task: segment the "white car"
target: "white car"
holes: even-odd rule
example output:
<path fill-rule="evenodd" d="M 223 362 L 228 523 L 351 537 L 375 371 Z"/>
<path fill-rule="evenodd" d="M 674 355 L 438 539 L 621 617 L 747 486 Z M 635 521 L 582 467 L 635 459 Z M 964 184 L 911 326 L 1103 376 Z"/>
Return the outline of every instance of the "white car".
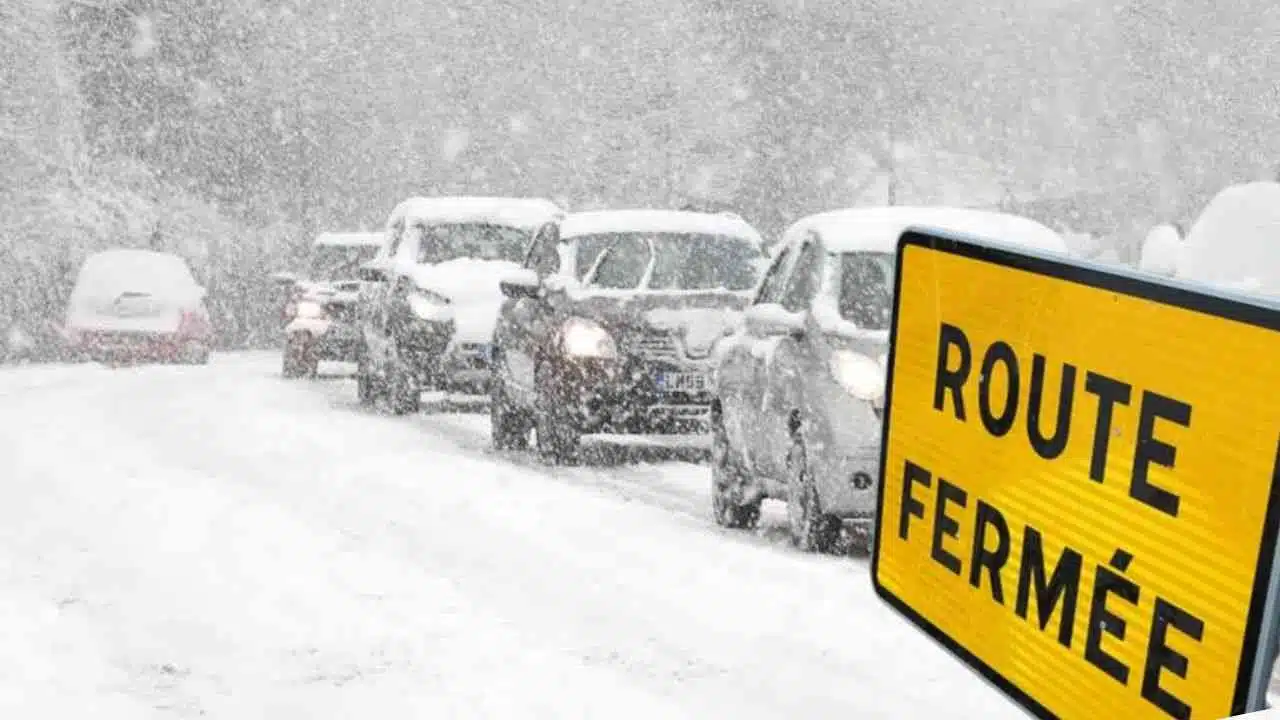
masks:
<path fill-rule="evenodd" d="M 203 364 L 208 362 L 213 335 L 203 287 L 198 284 L 184 260 L 173 254 L 137 249 L 114 249 L 94 254 L 87 259 L 81 268 L 67 307 L 65 326 L 68 339 L 74 350 L 94 360 L 111 362 L 149 360 Z"/>
<path fill-rule="evenodd" d="M 437 197 L 408 199 L 395 208 L 388 221 L 384 241 L 376 256 L 361 269 L 362 283 L 358 314 L 361 340 L 357 363 L 358 394 L 362 403 L 370 404 L 379 396 L 385 396 L 394 414 L 417 411 L 422 390 L 435 389 L 484 395 L 488 393 L 490 350 L 497 315 L 504 299 L 499 282 L 519 267 L 534 231 L 563 212 L 552 202 L 536 198 Z"/>
<path fill-rule="evenodd" d="M 793 541 L 806 550 L 827 551 L 834 546 L 843 524 L 849 522 L 865 544 L 872 537 L 881 440 L 881 421 L 898 239 L 909 226 L 930 227 L 1067 255 L 1067 247 L 1061 235 L 1033 220 L 1003 213 L 958 208 L 893 206 L 832 211 L 801 219 L 786 231 L 770 266 L 745 312 L 743 327 L 719 344 L 711 409 L 713 514 L 718 524 L 735 529 L 755 526 L 764 498 L 786 500 Z"/>

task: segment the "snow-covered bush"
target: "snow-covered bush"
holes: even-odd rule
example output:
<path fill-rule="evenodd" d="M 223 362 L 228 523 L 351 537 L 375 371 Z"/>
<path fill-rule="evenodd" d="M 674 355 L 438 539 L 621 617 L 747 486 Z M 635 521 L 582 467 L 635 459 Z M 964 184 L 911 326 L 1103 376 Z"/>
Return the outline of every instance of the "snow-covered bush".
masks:
<path fill-rule="evenodd" d="M 1178 256 L 1183 245 L 1182 239 L 1177 229 L 1171 225 L 1166 223 L 1154 226 L 1144 240 L 1139 266 L 1141 270 L 1166 277 L 1174 275 L 1177 270 Z"/>
<path fill-rule="evenodd" d="M 1241 289 L 1269 295 L 1280 294 L 1280 182 L 1253 182 L 1230 186 L 1218 193 L 1208 204 L 1188 233 L 1183 250 L 1177 258 L 1177 277 L 1225 288 Z"/>

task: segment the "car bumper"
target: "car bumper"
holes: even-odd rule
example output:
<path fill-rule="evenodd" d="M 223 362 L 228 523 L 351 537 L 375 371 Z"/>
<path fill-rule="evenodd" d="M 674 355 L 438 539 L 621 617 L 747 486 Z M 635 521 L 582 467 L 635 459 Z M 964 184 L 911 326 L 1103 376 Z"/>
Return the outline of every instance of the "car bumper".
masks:
<path fill-rule="evenodd" d="M 709 389 L 710 367 L 667 364 L 649 364 L 631 361 L 564 359 L 555 365 L 544 390 L 581 431 L 588 434 L 649 435 L 676 435 L 705 434 L 709 432 L 711 394 Z M 709 382 L 700 390 L 675 391 L 664 388 L 658 377 L 665 373 L 704 374 Z"/>
<path fill-rule="evenodd" d="M 874 523 L 876 507 L 876 486 L 879 476 L 880 444 L 864 444 L 856 446 L 830 447 L 813 458 L 816 472 L 824 479 L 822 491 L 824 508 L 829 512 L 842 518 L 851 524 L 870 526 Z"/>
<path fill-rule="evenodd" d="M 440 367 L 443 384 L 447 390 L 454 392 L 487 395 L 489 390 L 492 358 L 491 345 L 487 343 L 450 343 L 446 348 L 441 359 Z"/>
<path fill-rule="evenodd" d="M 81 332 L 72 345 L 77 351 L 97 360 L 130 361 L 175 361 L 183 357 L 192 345 L 207 344 L 207 340 L 170 333 L 112 332 Z"/>

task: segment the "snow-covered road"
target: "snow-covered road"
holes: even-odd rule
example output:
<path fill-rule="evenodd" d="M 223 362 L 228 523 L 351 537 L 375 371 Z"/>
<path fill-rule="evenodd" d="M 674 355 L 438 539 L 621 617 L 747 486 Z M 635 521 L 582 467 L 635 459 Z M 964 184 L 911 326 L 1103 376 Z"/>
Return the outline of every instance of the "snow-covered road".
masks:
<path fill-rule="evenodd" d="M 721 531 L 708 518 L 706 467 L 684 462 L 558 469 L 488 450 L 486 422 L 477 415 L 386 416 L 356 408 L 350 381 L 285 382 L 273 354 L 219 355 L 208 368 L 151 367 L 115 370 L 89 366 L 0 370 L 0 717 L 429 718 L 545 718 L 1022 717 L 1013 707 L 875 600 L 864 560 L 806 556 L 788 548 L 777 511 L 755 536 Z"/>

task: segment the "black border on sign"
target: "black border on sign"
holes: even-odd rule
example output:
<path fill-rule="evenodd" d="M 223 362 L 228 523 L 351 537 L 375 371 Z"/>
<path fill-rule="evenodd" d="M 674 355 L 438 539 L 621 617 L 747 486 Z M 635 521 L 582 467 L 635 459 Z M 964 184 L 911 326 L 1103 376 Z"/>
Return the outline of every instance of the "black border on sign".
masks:
<path fill-rule="evenodd" d="M 1054 258 L 1011 246 L 988 244 L 930 230 L 908 228 L 899 239 L 896 251 L 893 312 L 891 322 L 877 501 L 877 518 L 883 518 L 889 432 L 892 416 L 895 360 L 905 249 L 912 245 L 1030 273 L 1280 332 L 1280 306 L 1270 306 L 1217 294 L 1153 276 L 1147 277 L 1063 258 Z M 1246 713 L 1251 680 L 1262 634 L 1261 626 L 1280 526 L 1280 444 L 1269 495 L 1237 678 L 1233 695 L 1231 715 Z M 1048 720 L 1057 720 L 1057 716 L 1033 697 L 992 668 L 884 587 L 879 580 L 879 561 L 885 522 L 876 521 L 871 564 L 874 593 L 1034 716 Z"/>

